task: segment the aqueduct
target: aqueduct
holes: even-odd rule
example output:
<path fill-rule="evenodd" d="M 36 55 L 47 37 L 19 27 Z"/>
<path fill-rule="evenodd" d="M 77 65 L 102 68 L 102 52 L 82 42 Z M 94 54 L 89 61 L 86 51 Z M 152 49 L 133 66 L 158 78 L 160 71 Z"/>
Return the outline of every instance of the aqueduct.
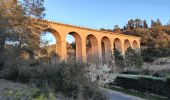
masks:
<path fill-rule="evenodd" d="M 119 50 L 124 54 L 127 48 L 131 47 L 133 49 L 140 50 L 140 38 L 138 37 L 122 34 L 115 33 L 106 31 L 104 31 L 93 29 L 82 27 L 76 26 L 60 23 L 50 21 L 46 20 L 37 19 L 35 20 L 39 22 L 37 23 L 41 23 L 47 25 L 47 27 L 43 28 L 42 31 L 46 31 L 51 32 L 54 36 L 56 40 L 56 52 L 59 56 L 61 61 L 62 60 L 67 60 L 67 56 L 66 39 L 67 34 L 71 34 L 75 39 L 76 47 L 76 58 L 77 60 L 81 60 L 86 62 L 88 57 L 90 58 L 99 59 L 107 59 L 111 58 L 111 55 L 113 48 L 117 48 Z M 90 49 L 87 49 L 87 39 L 89 43 L 90 41 Z"/>

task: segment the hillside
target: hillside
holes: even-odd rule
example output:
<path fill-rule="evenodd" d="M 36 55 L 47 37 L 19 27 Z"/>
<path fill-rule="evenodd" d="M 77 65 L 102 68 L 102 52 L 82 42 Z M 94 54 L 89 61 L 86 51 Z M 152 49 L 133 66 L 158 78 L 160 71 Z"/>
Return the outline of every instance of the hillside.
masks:
<path fill-rule="evenodd" d="M 147 20 L 143 20 L 136 18 L 138 19 L 132 19 L 128 21 L 126 25 L 122 28 L 121 28 L 117 25 L 116 24 L 113 30 L 111 29 L 107 29 L 101 28 L 101 30 L 117 32 L 117 33 L 129 35 L 137 36 L 141 37 L 141 46 L 153 47 L 156 48 L 170 48 L 170 23 L 169 23 L 166 25 L 162 25 L 161 21 L 159 19 L 155 20 L 157 21 L 151 20 L 151 26 L 149 27 L 146 21 Z"/>

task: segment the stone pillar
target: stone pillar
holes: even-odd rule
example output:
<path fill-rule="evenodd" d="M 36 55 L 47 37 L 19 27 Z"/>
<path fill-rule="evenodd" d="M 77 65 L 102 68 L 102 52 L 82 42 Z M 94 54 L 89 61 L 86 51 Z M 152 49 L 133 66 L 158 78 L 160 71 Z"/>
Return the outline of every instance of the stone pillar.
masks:
<path fill-rule="evenodd" d="M 61 40 L 57 42 L 56 47 L 56 51 L 59 56 L 60 60 L 63 61 L 63 60 L 67 61 L 67 54 L 66 41 L 65 39 L 61 39 Z"/>
<path fill-rule="evenodd" d="M 111 44 L 109 43 L 110 44 L 106 44 L 105 47 L 105 52 L 106 50 L 105 57 L 106 61 L 109 61 L 111 58 L 111 52 L 112 52 L 111 48 Z M 107 42 L 106 41 L 106 43 L 107 43 Z"/>
<path fill-rule="evenodd" d="M 82 58 L 81 58 L 83 62 L 87 62 L 86 47 L 86 39 L 82 37 L 81 47 L 82 49 Z"/>
<path fill-rule="evenodd" d="M 124 56 L 125 53 L 125 48 L 124 44 L 125 46 L 124 42 L 122 42 L 121 49 L 123 51 L 121 51 Z"/>
<path fill-rule="evenodd" d="M 81 41 L 76 41 L 76 58 L 77 60 L 81 60 L 82 58 L 82 45 Z"/>
<path fill-rule="evenodd" d="M 113 44 L 111 40 L 111 51 L 113 51 L 114 47 L 114 42 Z"/>
<path fill-rule="evenodd" d="M 102 59 L 102 48 L 101 41 L 102 40 L 98 39 L 98 44 L 97 42 L 98 50 L 98 58 L 100 62 Z"/>

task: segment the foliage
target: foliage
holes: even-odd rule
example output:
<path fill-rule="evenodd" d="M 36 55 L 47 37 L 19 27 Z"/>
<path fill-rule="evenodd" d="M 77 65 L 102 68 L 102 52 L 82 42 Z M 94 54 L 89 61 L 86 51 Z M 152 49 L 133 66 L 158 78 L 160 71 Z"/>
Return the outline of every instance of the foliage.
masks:
<path fill-rule="evenodd" d="M 125 60 L 123 56 L 119 50 L 115 48 L 113 50 L 113 59 L 115 62 L 116 67 L 124 68 L 125 66 Z"/>
<path fill-rule="evenodd" d="M 143 58 L 144 62 L 152 62 L 156 59 L 159 58 L 166 57 L 170 56 L 170 49 L 168 48 L 146 48 L 148 49 L 143 49 L 141 50 L 141 54 Z"/>
<path fill-rule="evenodd" d="M 0 59 L 3 59 L 0 63 L 1 65 L 5 66 L 6 62 L 5 64 L 6 59 L 4 59 L 4 51 L 6 51 L 7 48 L 11 47 L 15 47 L 15 57 L 16 63 L 19 59 L 20 55 L 21 52 L 25 51 L 31 54 L 34 54 L 34 51 L 38 49 L 39 49 L 39 35 L 37 35 L 35 34 L 40 32 L 40 28 L 34 26 L 39 25 L 43 27 L 45 27 L 45 26 L 40 24 L 33 21 L 32 21 L 31 17 L 42 18 L 42 17 L 44 14 L 43 0 L 34 0 L 34 2 L 29 0 L 22 0 L 22 2 L 20 2 L 16 0 L 1 0 L 0 5 L 0 46 L 0 50 L 1 54 L 0 55 Z"/>
<path fill-rule="evenodd" d="M 138 18 L 134 19 L 130 19 L 127 23 L 123 28 L 119 28 L 118 25 L 115 25 L 115 28 L 113 30 L 101 28 L 101 30 L 108 31 L 110 31 L 124 34 L 129 35 L 131 35 L 141 37 L 141 46 L 155 47 L 160 48 L 169 48 L 170 46 L 170 27 L 169 23 L 168 25 L 162 25 L 161 21 L 159 19 L 155 20 L 157 21 L 151 20 L 151 27 L 149 27 L 146 21 L 147 20 L 142 20 Z"/>
<path fill-rule="evenodd" d="M 168 85 L 167 84 L 168 81 L 164 80 L 166 79 L 159 78 L 148 76 L 143 76 L 137 75 L 139 76 L 135 75 L 137 76 L 129 75 L 119 75 L 121 76 L 117 76 L 116 80 L 114 82 L 115 85 L 118 86 L 119 86 L 126 89 L 132 89 L 143 92 L 152 93 L 159 95 L 166 96 L 170 96 L 168 91 L 170 91 L 170 90 L 167 90 Z"/>
<path fill-rule="evenodd" d="M 129 47 L 125 53 L 125 62 L 126 66 L 127 66 L 134 69 L 135 68 L 141 68 L 143 65 L 143 59 L 139 53 L 134 50 L 130 48 Z"/>
<path fill-rule="evenodd" d="M 134 70 L 133 70 L 126 70 L 128 71 L 124 71 L 119 74 L 129 74 L 134 75 L 138 75 L 142 72 Z"/>
<path fill-rule="evenodd" d="M 8 70 L 4 69 L 3 71 L 4 73 L 2 78 L 8 79 L 10 80 L 33 84 L 35 86 L 40 88 L 45 91 L 48 90 L 52 90 L 56 93 L 59 92 L 63 94 L 64 96 L 74 98 L 81 98 L 79 97 L 85 98 L 98 99 L 102 100 L 106 97 L 103 95 L 102 95 L 98 89 L 98 85 L 96 82 L 92 82 L 91 79 L 91 75 L 89 75 L 91 70 L 89 70 L 89 66 L 90 65 L 79 62 L 73 62 L 73 61 L 65 63 L 65 62 L 60 63 L 56 64 L 52 64 L 46 63 L 41 62 L 37 64 L 31 64 L 31 66 L 30 67 L 29 62 L 24 61 L 25 65 L 24 63 L 16 65 L 18 66 L 16 70 L 15 69 L 13 73 L 10 72 L 11 70 Z M 13 66 L 9 66 L 9 69 L 12 67 Z M 10 77 L 8 74 L 10 73 Z M 42 95 L 40 98 L 43 97 Z M 12 75 L 12 79 L 11 77 Z"/>
<path fill-rule="evenodd" d="M 115 62 L 116 67 L 121 68 L 119 69 L 130 68 L 134 68 L 132 69 L 137 68 L 141 68 L 143 65 L 143 59 L 140 54 L 136 51 L 130 48 L 129 47 L 123 56 L 120 51 L 115 48 L 114 47 L 113 59 Z"/>
<path fill-rule="evenodd" d="M 115 67 L 113 66 L 109 66 L 106 64 L 101 64 L 103 63 L 97 64 L 93 64 L 95 63 L 91 64 L 90 64 L 87 70 L 88 70 L 89 73 L 88 74 L 90 78 L 91 81 L 97 83 L 98 85 L 99 86 L 104 87 L 106 84 L 111 82 L 115 79 L 117 72 L 115 69 L 114 71 Z"/>

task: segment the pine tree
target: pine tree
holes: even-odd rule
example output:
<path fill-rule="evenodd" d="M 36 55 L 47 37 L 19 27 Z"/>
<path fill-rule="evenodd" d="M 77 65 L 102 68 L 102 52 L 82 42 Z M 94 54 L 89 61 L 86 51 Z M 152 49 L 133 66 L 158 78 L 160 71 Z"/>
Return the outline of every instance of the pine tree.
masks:
<path fill-rule="evenodd" d="M 143 28 L 148 28 L 148 25 L 145 19 L 143 22 Z"/>
<path fill-rule="evenodd" d="M 17 52 L 16 50 L 15 54 L 18 58 L 20 53 L 20 51 L 26 49 L 31 49 L 27 51 L 34 51 L 39 45 L 39 36 L 34 34 L 36 33 L 40 33 L 39 28 L 35 27 L 36 23 L 37 25 L 38 23 L 31 21 L 33 20 L 29 17 L 39 18 L 42 18 L 44 15 L 44 10 L 45 10 L 43 6 L 43 0 L 22 0 L 22 2 L 17 0 L 1 0 L 0 3 L 0 55 L 1 53 L 0 58 L 5 58 L 2 56 L 6 42 L 10 42 L 14 43 L 17 42 L 15 46 L 17 48 Z"/>
<path fill-rule="evenodd" d="M 159 18 L 157 20 L 157 25 L 162 25 L 162 24 Z"/>
<path fill-rule="evenodd" d="M 115 62 L 116 67 L 124 68 L 125 66 L 124 62 L 124 58 L 120 51 L 118 49 L 114 48 L 113 51 L 114 51 L 113 54 L 113 58 Z"/>
<path fill-rule="evenodd" d="M 151 27 L 155 26 L 155 21 L 153 20 L 151 20 Z"/>
<path fill-rule="evenodd" d="M 131 48 L 128 48 L 126 52 L 125 53 L 125 62 L 126 66 L 130 67 L 128 68 L 134 68 L 132 69 L 137 68 L 141 68 L 143 64 L 143 59 L 140 55 L 140 54 L 136 52 L 136 51 Z"/>

